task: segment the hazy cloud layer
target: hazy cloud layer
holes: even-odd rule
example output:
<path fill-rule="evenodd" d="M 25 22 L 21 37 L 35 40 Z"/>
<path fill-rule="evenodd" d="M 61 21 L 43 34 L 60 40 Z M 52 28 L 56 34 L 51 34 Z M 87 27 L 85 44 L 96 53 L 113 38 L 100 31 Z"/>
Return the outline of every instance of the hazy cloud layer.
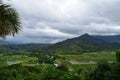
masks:
<path fill-rule="evenodd" d="M 10 37 L 9 36 L 7 40 L 22 42 L 27 42 L 52 43 L 56 42 L 69 38 L 75 37 L 85 33 L 101 35 L 118 34 L 120 34 L 120 0 L 9 0 L 11 1 L 4 0 L 5 3 L 9 3 L 15 7 L 19 13 L 21 18 L 23 28 L 21 33 L 15 37 L 14 38 Z"/>

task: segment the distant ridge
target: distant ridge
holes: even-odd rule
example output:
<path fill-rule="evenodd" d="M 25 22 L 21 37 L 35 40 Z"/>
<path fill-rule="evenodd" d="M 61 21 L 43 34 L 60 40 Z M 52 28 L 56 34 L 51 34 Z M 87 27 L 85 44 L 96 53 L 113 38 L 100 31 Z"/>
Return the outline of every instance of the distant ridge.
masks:
<path fill-rule="evenodd" d="M 120 35 L 106 35 L 108 36 L 104 35 L 105 36 L 95 35 L 97 36 L 93 36 L 93 37 L 101 39 L 107 42 L 114 43 L 120 43 Z"/>
<path fill-rule="evenodd" d="M 88 35 L 90 34 L 86 33 L 82 35 L 74 38 L 64 40 L 64 41 L 59 42 L 55 44 L 35 43 L 30 43 L 18 44 L 18 43 L 16 44 L 12 42 L 8 42 L 3 40 L 0 40 L 0 52 L 5 52 L 7 53 L 11 51 L 11 50 L 14 51 L 23 51 L 38 52 L 42 51 L 45 52 L 43 51 L 47 52 L 61 54 L 80 54 L 86 52 L 93 52 L 98 51 L 111 50 L 120 49 L 120 35 L 116 35 L 104 36 Z"/>
<path fill-rule="evenodd" d="M 70 39 L 64 40 L 66 41 L 59 42 L 55 44 L 50 46 L 49 48 L 48 46 L 48 50 L 51 52 L 62 54 L 79 54 L 83 52 L 97 51 L 106 50 L 110 50 L 120 48 L 120 45 L 119 47 L 118 43 L 114 42 L 115 43 L 110 43 L 110 42 L 97 36 L 92 36 L 86 33 L 86 34 L 81 35 L 81 36 Z"/>
<path fill-rule="evenodd" d="M 10 43 L 4 40 L 0 39 L 0 44 L 3 44 L 1 45 L 5 44 L 9 44 Z"/>

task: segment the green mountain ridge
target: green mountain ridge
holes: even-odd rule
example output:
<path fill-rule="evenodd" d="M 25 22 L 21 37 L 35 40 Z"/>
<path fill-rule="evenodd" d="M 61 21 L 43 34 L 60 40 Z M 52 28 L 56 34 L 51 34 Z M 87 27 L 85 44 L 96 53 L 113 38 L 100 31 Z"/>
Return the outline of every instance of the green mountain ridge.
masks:
<path fill-rule="evenodd" d="M 105 35 L 103 36 L 97 35 L 92 37 L 98 38 L 111 43 L 120 43 L 120 35 Z"/>
<path fill-rule="evenodd" d="M 39 50 L 48 46 L 52 44 L 48 44 L 36 43 L 30 43 L 28 44 L 1 44 L 0 47 L 0 53 L 9 54 L 17 54 L 15 53 L 19 54 L 27 52 L 31 52 L 34 51 Z"/>
<path fill-rule="evenodd" d="M 102 51 L 106 50 L 110 50 L 119 49 L 120 47 L 120 38 L 116 38 L 119 37 L 120 37 L 119 35 L 105 36 L 97 36 L 86 34 L 84 34 L 78 37 L 73 38 L 62 41 L 55 44 L 35 43 L 18 44 L 13 44 L 9 42 L 7 42 L 3 40 L 0 41 L 1 45 L 0 43 L 0 53 L 6 53 L 11 52 L 11 53 L 24 51 L 27 52 L 34 52 L 32 53 L 37 52 L 42 53 L 42 52 L 46 53 L 50 53 L 65 54 L 80 54 L 86 52 Z"/>
<path fill-rule="evenodd" d="M 55 44 L 48 47 L 48 51 L 55 53 L 62 54 L 80 54 L 84 52 L 98 51 L 109 50 L 116 49 L 120 48 L 119 44 L 118 46 L 119 43 L 111 43 L 104 40 L 103 39 L 92 36 L 88 35 L 90 34 L 85 34 L 83 35 L 75 38 L 64 40 L 66 41 L 59 42 Z"/>
<path fill-rule="evenodd" d="M 4 40 L 0 39 L 0 45 L 7 44 L 8 44 L 10 43 Z"/>

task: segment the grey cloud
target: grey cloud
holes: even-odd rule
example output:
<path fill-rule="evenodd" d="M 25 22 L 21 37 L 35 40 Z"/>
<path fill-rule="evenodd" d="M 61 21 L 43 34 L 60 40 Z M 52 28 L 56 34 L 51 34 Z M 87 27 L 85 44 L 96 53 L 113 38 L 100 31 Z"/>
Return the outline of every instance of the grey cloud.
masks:
<path fill-rule="evenodd" d="M 22 32 L 17 36 L 14 38 L 9 38 L 8 36 L 8 40 L 30 42 L 41 42 L 39 43 L 46 42 L 53 43 L 59 41 L 81 35 L 81 34 L 86 33 L 103 35 L 112 34 L 120 34 L 120 10 L 120 0 L 35 0 L 37 1 L 29 0 L 12 0 L 8 2 L 9 1 L 3 0 L 7 3 L 9 3 L 15 7 L 19 13 L 20 14 L 23 28 Z"/>

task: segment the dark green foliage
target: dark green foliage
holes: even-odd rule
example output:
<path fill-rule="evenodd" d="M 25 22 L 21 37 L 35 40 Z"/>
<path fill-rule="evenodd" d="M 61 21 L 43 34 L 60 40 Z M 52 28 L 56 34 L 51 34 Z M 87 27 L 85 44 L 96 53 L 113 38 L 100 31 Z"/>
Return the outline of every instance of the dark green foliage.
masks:
<path fill-rule="evenodd" d="M 26 67 L 19 64 L 15 64 L 17 65 L 14 65 L 6 67 L 0 68 L 0 80 L 80 80 L 80 79 L 79 75 L 76 74 L 72 72 L 67 72 L 56 69 L 53 65 L 46 65 L 42 67 L 43 66 L 32 66 L 34 67 L 30 66 L 32 67 L 28 66 Z"/>
<path fill-rule="evenodd" d="M 0 3 L 0 37 L 1 37 L 5 38 L 6 36 L 11 35 L 15 36 L 15 34 L 18 34 L 20 32 L 21 28 L 21 22 L 20 24 L 19 14 L 17 12 L 11 5 L 5 4 L 1 2 Z"/>
<path fill-rule="evenodd" d="M 53 64 L 56 59 L 58 56 L 50 53 L 45 53 L 41 54 L 36 54 L 35 56 L 37 57 L 40 64 L 44 63 Z"/>
<path fill-rule="evenodd" d="M 120 50 L 116 51 L 116 56 L 117 62 L 120 62 Z"/>
<path fill-rule="evenodd" d="M 108 80 L 120 80 L 120 63 L 116 63 L 112 68 L 110 77 L 112 78 Z"/>
<path fill-rule="evenodd" d="M 60 77 L 62 74 L 63 73 L 57 70 L 52 66 L 51 65 L 47 65 L 47 67 L 46 65 L 43 71 L 42 70 L 41 78 L 39 79 L 44 80 L 60 80 Z"/>
<path fill-rule="evenodd" d="M 9 67 L 0 68 L 0 79 L 3 80 L 39 80 L 40 79 L 40 75 L 42 70 L 41 66 L 37 66 L 33 67 L 35 66 L 32 67 L 28 66 L 30 67 L 25 67 L 19 64 L 15 64 L 17 65 L 7 66 Z"/>
<path fill-rule="evenodd" d="M 50 65 L 49 65 L 47 66 L 46 66 L 41 75 L 41 78 L 39 79 L 44 80 L 80 80 L 80 76 L 79 76 L 76 74 L 72 72 L 67 72 L 59 70 L 54 67 Z"/>
<path fill-rule="evenodd" d="M 90 78 L 93 80 L 104 80 L 106 72 L 110 71 L 111 69 L 111 68 L 107 62 L 103 61 L 101 63 L 100 61 L 97 65 L 97 66 L 94 71 L 90 74 Z"/>
<path fill-rule="evenodd" d="M 58 69 L 62 71 L 68 72 L 69 70 L 68 66 L 63 62 L 62 62 L 57 66 L 59 67 L 55 67 Z"/>
<path fill-rule="evenodd" d="M 39 63 L 42 63 L 40 64 L 45 63 L 53 64 L 54 59 L 51 57 L 46 55 L 44 56 L 37 56 L 38 58 Z"/>
<path fill-rule="evenodd" d="M 120 63 L 116 63 L 112 65 L 111 70 L 108 70 L 106 73 L 105 71 L 104 78 L 103 80 L 120 80 Z"/>
<path fill-rule="evenodd" d="M 2 45 L 1 43 L 0 48 L 0 53 L 9 54 L 25 54 L 25 52 L 30 53 L 28 52 L 34 53 L 39 52 L 40 53 L 44 51 L 45 50 L 41 50 L 41 49 L 50 45 L 51 44 L 39 44 L 41 43 L 36 44 L 38 43 L 34 44 L 30 43 L 32 44 L 6 44 Z"/>
<path fill-rule="evenodd" d="M 85 80 L 120 80 L 120 63 L 119 62 L 111 64 L 111 65 L 108 63 L 104 61 L 104 62 L 103 61 L 97 64 L 96 68 L 94 70 L 91 70 L 85 75 L 86 77 L 85 77 Z M 86 75 L 87 75 L 87 76 Z"/>

